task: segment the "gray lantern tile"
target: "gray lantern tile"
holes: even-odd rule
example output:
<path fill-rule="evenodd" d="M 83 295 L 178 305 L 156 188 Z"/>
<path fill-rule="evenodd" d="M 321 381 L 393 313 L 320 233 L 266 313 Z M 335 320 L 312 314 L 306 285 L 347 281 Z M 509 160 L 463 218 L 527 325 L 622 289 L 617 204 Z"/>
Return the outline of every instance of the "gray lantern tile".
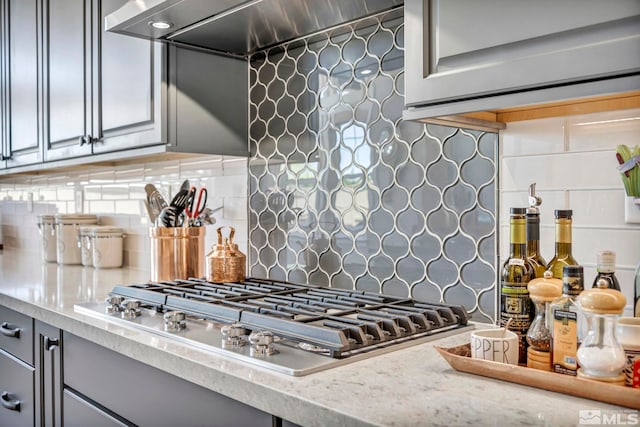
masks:
<path fill-rule="evenodd" d="M 495 316 L 496 180 L 497 134 L 402 121 L 404 78 L 403 64 L 404 30 L 401 8 L 372 18 L 257 53 L 250 58 L 250 83 L 249 240 L 250 274 L 322 285 L 378 292 L 465 305 L 475 319 L 489 321 Z"/>

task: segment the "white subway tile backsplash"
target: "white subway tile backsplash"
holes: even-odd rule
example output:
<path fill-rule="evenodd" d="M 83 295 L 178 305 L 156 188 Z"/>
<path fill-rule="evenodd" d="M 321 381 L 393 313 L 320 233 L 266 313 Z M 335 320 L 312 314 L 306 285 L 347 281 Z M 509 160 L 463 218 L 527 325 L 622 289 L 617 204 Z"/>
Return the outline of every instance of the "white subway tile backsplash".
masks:
<path fill-rule="evenodd" d="M 563 118 L 555 118 L 509 123 L 507 131 L 503 132 L 500 137 L 501 149 L 501 155 L 505 157 L 516 156 L 536 155 L 554 153 L 559 153 L 564 151 L 564 139 L 563 134 L 564 122 Z"/>
<path fill-rule="evenodd" d="M 640 131 L 639 109 L 553 119 L 547 119 L 518 123 L 510 123 L 501 135 L 502 146 L 501 171 L 501 235 L 500 242 L 501 258 L 505 258 L 508 253 L 508 207 L 525 202 L 528 185 L 536 181 L 538 193 L 543 199 L 541 221 L 541 251 L 547 262 L 553 257 L 555 236 L 553 210 L 559 208 L 569 208 L 573 210 L 573 253 L 578 262 L 585 267 L 585 285 L 590 286 L 595 272 L 597 251 L 604 249 L 614 250 L 617 254 L 617 273 L 624 294 L 631 302 L 633 291 L 632 286 L 634 269 L 640 262 L 640 225 L 624 223 L 624 190 L 616 166 L 615 149 L 618 144 L 637 145 Z M 532 146 L 538 139 L 543 151 L 536 151 Z M 561 119 L 565 127 L 559 125 Z"/>

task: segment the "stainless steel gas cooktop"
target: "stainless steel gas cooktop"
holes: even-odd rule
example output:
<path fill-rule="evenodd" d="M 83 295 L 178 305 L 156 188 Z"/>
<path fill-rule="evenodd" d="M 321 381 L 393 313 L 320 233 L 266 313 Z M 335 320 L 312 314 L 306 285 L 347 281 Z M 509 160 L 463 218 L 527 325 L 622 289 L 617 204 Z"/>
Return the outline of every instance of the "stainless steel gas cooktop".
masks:
<path fill-rule="evenodd" d="M 421 301 L 362 291 L 310 286 L 265 279 L 249 278 L 239 283 L 213 283 L 200 279 L 179 280 L 168 282 L 139 284 L 128 286 L 115 286 L 104 303 L 84 303 L 73 306 L 76 312 L 117 323 L 127 327 L 148 331 L 168 339 L 294 376 L 300 376 L 469 330 L 467 313 L 464 307 Z"/>

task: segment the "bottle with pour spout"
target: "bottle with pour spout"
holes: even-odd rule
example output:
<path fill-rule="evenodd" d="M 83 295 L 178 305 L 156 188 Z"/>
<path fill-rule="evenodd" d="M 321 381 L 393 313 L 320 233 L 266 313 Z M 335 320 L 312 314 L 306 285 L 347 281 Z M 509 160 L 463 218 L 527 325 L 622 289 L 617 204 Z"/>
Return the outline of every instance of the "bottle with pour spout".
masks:
<path fill-rule="evenodd" d="M 229 227 L 229 235 L 223 239 L 222 232 L 223 227 L 218 227 L 217 232 L 218 240 L 212 251 L 207 256 L 207 273 L 206 277 L 208 281 L 216 283 L 233 282 L 240 282 L 245 280 L 246 260 L 246 256 L 238 249 L 238 245 L 233 242 L 235 231 L 234 227 Z"/>
<path fill-rule="evenodd" d="M 546 270 L 546 262 L 540 253 L 540 212 L 539 207 L 543 200 L 535 194 L 535 189 L 536 183 L 532 183 L 529 188 L 529 198 L 528 196 L 529 206 L 526 212 L 526 227 L 527 249 L 527 258 L 533 268 L 535 278 L 542 278 Z"/>

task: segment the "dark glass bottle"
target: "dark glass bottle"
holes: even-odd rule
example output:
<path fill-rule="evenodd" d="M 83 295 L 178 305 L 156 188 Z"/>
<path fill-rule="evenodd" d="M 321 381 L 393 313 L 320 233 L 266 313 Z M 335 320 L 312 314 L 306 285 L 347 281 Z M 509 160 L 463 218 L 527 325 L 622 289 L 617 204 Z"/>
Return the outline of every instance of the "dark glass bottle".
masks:
<path fill-rule="evenodd" d="M 526 363 L 526 333 L 530 326 L 535 314 L 534 308 L 527 289 L 527 284 L 534 276 L 534 271 L 526 256 L 526 208 L 510 208 L 510 255 L 502 266 L 500 278 L 501 291 L 500 304 L 500 317 L 499 324 L 504 327 L 510 321 L 509 329 L 517 333 L 520 339 L 519 363 Z"/>
<path fill-rule="evenodd" d="M 615 275 L 615 268 L 616 254 L 612 251 L 605 250 L 598 253 L 597 256 L 597 274 L 593 283 L 593 288 L 611 288 L 620 291 L 620 286 L 617 278 Z"/>
<path fill-rule="evenodd" d="M 527 227 L 526 225 L 527 247 L 527 257 L 534 270 L 535 278 L 540 278 L 544 276 L 544 272 L 547 270 L 546 266 L 546 262 L 540 253 L 540 215 L 537 209 L 528 208 L 526 215 L 526 219 Z"/>
<path fill-rule="evenodd" d="M 554 278 L 562 279 L 564 266 L 573 265 L 578 265 L 577 261 L 572 257 L 572 210 L 555 210 L 556 224 L 555 251 L 555 255 L 547 265 L 547 269 L 551 270 Z"/>

